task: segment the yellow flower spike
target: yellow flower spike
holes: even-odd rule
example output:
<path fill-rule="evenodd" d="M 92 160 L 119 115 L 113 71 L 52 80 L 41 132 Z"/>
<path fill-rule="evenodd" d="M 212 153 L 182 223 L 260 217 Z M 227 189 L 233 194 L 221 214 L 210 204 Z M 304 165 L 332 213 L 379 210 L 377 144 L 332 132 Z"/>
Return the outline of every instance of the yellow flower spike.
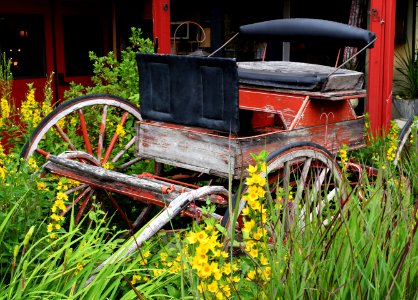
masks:
<path fill-rule="evenodd" d="M 10 113 L 10 107 L 8 102 L 5 98 L 1 98 L 0 102 L 1 114 L 3 119 L 7 119 L 9 117 Z"/>

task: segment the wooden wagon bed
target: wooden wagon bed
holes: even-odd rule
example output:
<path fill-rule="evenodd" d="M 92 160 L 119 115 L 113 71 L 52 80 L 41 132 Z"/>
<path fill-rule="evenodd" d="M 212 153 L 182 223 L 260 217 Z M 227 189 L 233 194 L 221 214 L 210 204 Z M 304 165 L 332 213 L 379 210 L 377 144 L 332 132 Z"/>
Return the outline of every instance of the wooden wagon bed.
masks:
<path fill-rule="evenodd" d="M 257 153 L 264 149 L 269 152 L 293 142 L 311 141 L 319 144 L 335 153 L 343 144 L 348 145 L 350 149 L 358 148 L 364 145 L 363 131 L 364 125 L 363 117 L 357 117 L 349 100 L 364 96 L 362 73 L 348 70 L 339 70 L 332 74 L 334 68 L 317 65 L 287 62 L 266 62 L 238 63 L 230 59 L 167 55 L 138 54 L 138 62 L 140 74 L 141 110 L 144 120 L 138 124 L 137 156 L 183 168 L 224 177 L 231 175 L 238 178 L 251 161 L 251 153 Z"/>

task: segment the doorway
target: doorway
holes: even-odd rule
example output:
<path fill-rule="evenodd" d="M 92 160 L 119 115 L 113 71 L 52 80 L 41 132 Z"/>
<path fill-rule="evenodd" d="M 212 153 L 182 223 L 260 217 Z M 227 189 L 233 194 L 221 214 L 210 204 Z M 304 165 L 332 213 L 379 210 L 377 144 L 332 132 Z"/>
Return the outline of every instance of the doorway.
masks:
<path fill-rule="evenodd" d="M 36 5 L 31 1 L 20 0 L 5 4 L 0 4 L 0 51 L 12 62 L 13 86 L 13 97 L 18 107 L 24 99 L 28 83 L 32 83 L 36 91 L 36 100 L 43 100 L 42 91 L 48 77 L 53 71 L 54 75 L 53 86 L 55 92 L 55 101 L 63 100 L 64 91 L 69 88 L 69 83 L 73 81 L 85 85 L 91 84 L 92 64 L 89 58 L 89 51 L 93 51 L 100 57 L 110 49 L 109 42 L 110 25 L 109 16 L 111 12 L 110 1 L 86 0 L 60 0 L 52 1 L 44 0 L 36 1 Z"/>

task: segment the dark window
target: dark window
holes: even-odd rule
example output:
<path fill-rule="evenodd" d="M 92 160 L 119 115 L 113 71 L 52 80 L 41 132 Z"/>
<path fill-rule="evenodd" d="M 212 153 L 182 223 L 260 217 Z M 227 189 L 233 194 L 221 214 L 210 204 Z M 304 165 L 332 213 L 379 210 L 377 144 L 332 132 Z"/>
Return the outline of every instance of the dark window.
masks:
<path fill-rule="evenodd" d="M 73 15 L 71 16 L 63 16 L 63 22 L 64 44 L 66 71 L 66 76 L 73 76 L 92 75 L 92 63 L 89 58 L 89 51 L 93 51 L 99 56 L 103 56 L 103 22 L 98 17 Z"/>
<path fill-rule="evenodd" d="M 14 78 L 37 77 L 45 77 L 46 73 L 45 58 L 44 18 L 40 15 L 18 14 L 0 14 L 0 51 L 6 53 L 6 57 L 12 60 L 12 71 Z"/>

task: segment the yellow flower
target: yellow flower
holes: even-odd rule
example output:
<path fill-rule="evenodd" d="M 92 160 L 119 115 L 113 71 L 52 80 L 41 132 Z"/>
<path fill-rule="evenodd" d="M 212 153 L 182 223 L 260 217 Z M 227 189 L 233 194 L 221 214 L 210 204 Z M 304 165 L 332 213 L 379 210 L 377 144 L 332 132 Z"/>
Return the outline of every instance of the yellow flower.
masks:
<path fill-rule="evenodd" d="M 49 223 L 47 226 L 47 230 L 48 232 L 52 232 L 53 230 L 54 224 L 53 223 Z"/>
<path fill-rule="evenodd" d="M 262 265 L 264 266 L 269 264 L 269 262 L 267 258 L 262 254 L 260 256 L 260 261 L 261 265 Z"/>
<path fill-rule="evenodd" d="M 264 173 L 267 173 L 267 167 L 266 162 L 265 164 L 264 162 L 260 164 L 260 171 Z"/>
<path fill-rule="evenodd" d="M 207 240 L 207 236 L 208 237 L 206 232 L 205 231 L 201 231 L 197 233 L 196 236 L 197 241 L 199 241 L 201 243 L 205 242 Z"/>
<path fill-rule="evenodd" d="M 203 245 L 203 243 L 199 245 L 196 249 L 196 253 L 202 255 L 202 254 L 204 255 L 208 253 L 209 249 L 208 245 L 205 242 Z"/>
<path fill-rule="evenodd" d="M 53 214 L 49 217 L 52 219 L 56 221 L 60 221 L 64 219 L 64 217 L 56 214 Z"/>
<path fill-rule="evenodd" d="M 36 160 L 32 157 L 30 157 L 27 163 L 28 163 L 29 168 L 31 172 L 33 172 L 37 170 L 38 170 L 38 166 Z"/>
<path fill-rule="evenodd" d="M 250 256 L 254 258 L 257 258 L 258 256 L 258 250 L 256 248 L 252 248 L 250 252 L 249 253 Z"/>
<path fill-rule="evenodd" d="M 38 191 L 39 190 L 48 190 L 47 185 L 43 182 L 39 182 L 37 181 L 36 183 Z"/>
<path fill-rule="evenodd" d="M 68 199 L 68 195 L 62 192 L 58 192 L 56 196 L 56 200 L 59 201 L 59 200 L 63 201 L 67 201 Z"/>
<path fill-rule="evenodd" d="M 205 279 L 211 276 L 211 269 L 210 265 L 206 263 L 198 269 L 197 275 L 201 278 Z"/>
<path fill-rule="evenodd" d="M 212 293 L 215 293 L 218 289 L 218 282 L 214 280 L 213 282 L 208 285 L 208 291 Z"/>
<path fill-rule="evenodd" d="M 118 124 L 116 130 L 116 134 L 121 137 L 125 136 L 125 134 L 126 134 L 124 129 L 122 125 L 120 124 Z"/>
<path fill-rule="evenodd" d="M 242 215 L 245 216 L 249 215 L 250 211 L 250 209 L 248 205 L 244 207 L 242 211 Z"/>
<path fill-rule="evenodd" d="M 231 274 L 231 267 L 229 264 L 224 266 L 221 268 L 223 274 L 227 275 Z"/>
<path fill-rule="evenodd" d="M 205 283 L 203 282 L 202 282 L 198 284 L 197 288 L 200 293 L 203 293 L 206 289 Z"/>
<path fill-rule="evenodd" d="M 266 178 L 262 176 L 259 174 L 253 174 L 251 177 L 251 181 L 254 183 L 252 184 L 256 184 L 260 186 L 265 186 L 266 182 Z"/>
<path fill-rule="evenodd" d="M 244 228 L 241 230 L 245 231 L 250 232 L 255 225 L 255 223 L 254 219 L 249 220 L 251 221 L 245 222 L 244 223 Z"/>
<path fill-rule="evenodd" d="M 135 284 L 143 278 L 139 275 L 135 275 L 137 274 L 133 275 L 131 283 L 134 284 Z"/>
<path fill-rule="evenodd" d="M 58 230 L 61 228 L 61 225 L 58 223 L 55 224 L 55 229 Z"/>
<path fill-rule="evenodd" d="M 187 240 L 189 244 L 194 244 L 198 241 L 197 237 L 197 233 L 192 231 L 191 230 L 186 238 L 186 240 Z"/>
<path fill-rule="evenodd" d="M 105 169 L 109 170 L 113 170 L 114 168 L 113 164 L 111 162 L 107 162 L 105 163 L 101 166 Z"/>
<path fill-rule="evenodd" d="M 169 255 L 165 252 L 161 252 L 160 255 L 160 260 L 162 261 L 166 261 L 166 260 L 168 256 Z"/>
<path fill-rule="evenodd" d="M 255 278 L 256 274 L 255 270 L 253 270 L 247 273 L 247 280 L 253 281 Z"/>
<path fill-rule="evenodd" d="M 250 175 L 256 172 L 257 172 L 257 166 L 255 166 L 249 165 L 247 169 L 247 170 Z"/>
<path fill-rule="evenodd" d="M 59 208 L 62 211 L 66 211 L 66 207 L 64 202 L 63 200 L 58 198 L 54 203 L 53 207 Z"/>

